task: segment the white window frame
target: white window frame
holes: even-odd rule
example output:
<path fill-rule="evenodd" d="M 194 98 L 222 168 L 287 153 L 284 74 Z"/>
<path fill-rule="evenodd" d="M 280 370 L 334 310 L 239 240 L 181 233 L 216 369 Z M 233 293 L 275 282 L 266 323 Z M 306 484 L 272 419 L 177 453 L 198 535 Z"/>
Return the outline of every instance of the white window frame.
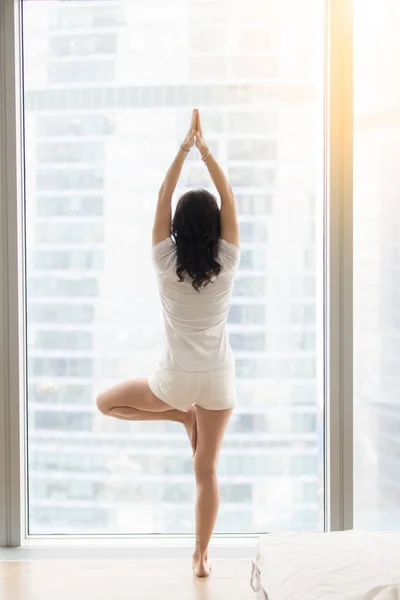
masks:
<path fill-rule="evenodd" d="M 325 530 L 341 530 L 353 527 L 353 304 L 352 293 L 353 279 L 352 182 L 353 154 L 353 74 L 352 69 L 353 51 L 352 0 L 325 0 L 326 18 L 325 147 L 325 227 L 324 238 L 325 280 L 325 313 L 324 317 L 325 339 L 325 380 L 324 385 L 325 407 Z M 0 4 L 0 348 L 0 545 L 13 547 L 37 545 L 38 539 L 27 534 L 26 438 L 25 291 L 24 267 L 25 250 L 23 241 L 24 205 L 21 40 L 21 0 L 3 0 Z M 134 536 L 78 536 L 41 536 L 41 545 L 69 545 L 90 539 L 99 547 Z M 245 547 L 252 536 L 240 536 L 241 542 Z M 171 538 L 166 535 L 161 545 L 170 546 Z M 179 543 L 186 547 L 188 536 L 182 536 Z M 147 539 L 154 549 L 154 540 Z"/>
<path fill-rule="evenodd" d="M 24 256 L 21 234 L 23 219 L 23 178 L 21 57 L 21 6 L 19 0 L 6 0 L 0 4 L 0 234 L 0 342 L 2 351 L 0 357 L 0 546 L 20 546 L 25 536 L 25 499 L 22 494 L 25 489 L 25 430 L 25 359 Z"/>
<path fill-rule="evenodd" d="M 330 531 L 352 529 L 353 525 L 353 0 L 329 0 L 326 5 L 327 10 L 326 29 L 326 102 L 325 201 L 325 301 L 326 305 L 325 320 L 325 485 L 325 530 Z"/>

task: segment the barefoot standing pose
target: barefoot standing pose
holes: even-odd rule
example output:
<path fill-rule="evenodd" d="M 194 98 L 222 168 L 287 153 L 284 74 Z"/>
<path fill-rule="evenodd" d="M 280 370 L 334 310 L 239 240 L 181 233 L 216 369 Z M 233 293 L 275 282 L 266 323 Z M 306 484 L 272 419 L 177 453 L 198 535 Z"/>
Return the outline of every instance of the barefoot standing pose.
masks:
<path fill-rule="evenodd" d="M 128 420 L 169 420 L 183 423 L 193 449 L 196 486 L 196 546 L 193 558 L 193 568 L 196 576 L 203 577 L 209 576 L 208 547 L 218 513 L 219 495 L 216 471 L 219 454 L 225 430 L 236 402 L 235 370 L 234 360 L 227 333 L 227 319 L 234 278 L 239 261 L 239 231 L 233 192 L 220 166 L 205 143 L 198 110 L 194 110 L 189 131 L 169 169 L 160 189 L 153 229 L 153 260 L 157 274 L 163 311 L 167 344 L 158 369 L 149 379 L 126 381 L 100 394 L 97 399 L 98 409 L 105 415 Z M 213 195 L 204 190 L 189 191 L 180 198 L 173 219 L 171 213 L 171 201 L 186 157 L 194 143 L 200 152 L 220 197 L 221 209 Z"/>

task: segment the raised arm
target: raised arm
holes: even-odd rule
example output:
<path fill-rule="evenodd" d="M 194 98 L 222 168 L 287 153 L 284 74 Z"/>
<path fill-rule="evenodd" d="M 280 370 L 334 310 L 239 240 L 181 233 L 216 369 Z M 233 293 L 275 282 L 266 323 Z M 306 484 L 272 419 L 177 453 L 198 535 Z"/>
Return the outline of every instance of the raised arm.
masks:
<path fill-rule="evenodd" d="M 196 110 L 196 146 L 199 150 L 203 160 L 208 169 L 212 180 L 217 190 L 221 200 L 221 238 L 228 242 L 239 246 L 240 238 L 235 199 L 232 189 L 225 175 L 223 170 L 209 149 L 204 139 L 199 112 L 200 111 Z"/>
<path fill-rule="evenodd" d="M 152 238 L 152 243 L 154 245 L 168 238 L 171 234 L 171 218 L 172 214 L 171 207 L 172 197 L 179 179 L 186 157 L 191 148 L 194 144 L 196 121 L 196 113 L 194 109 L 192 116 L 190 127 L 185 139 L 167 172 L 159 191 L 157 204 L 153 227 Z"/>

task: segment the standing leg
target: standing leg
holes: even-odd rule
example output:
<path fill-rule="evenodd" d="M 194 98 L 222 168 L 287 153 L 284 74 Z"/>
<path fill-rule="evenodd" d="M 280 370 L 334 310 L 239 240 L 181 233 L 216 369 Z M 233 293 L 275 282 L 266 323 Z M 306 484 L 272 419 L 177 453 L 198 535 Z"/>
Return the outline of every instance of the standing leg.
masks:
<path fill-rule="evenodd" d="M 196 481 L 196 548 L 193 557 L 193 566 L 195 574 L 199 577 L 207 577 L 210 573 L 208 562 L 208 547 L 217 517 L 219 505 L 219 492 L 217 478 L 217 467 L 219 454 L 225 430 L 233 409 L 221 410 L 207 410 L 197 406 L 197 447 L 194 462 L 194 466 Z"/>
<path fill-rule="evenodd" d="M 182 411 L 173 408 L 154 395 L 145 379 L 138 379 L 136 380 L 129 380 L 119 384 L 102 393 L 97 397 L 96 402 L 98 408 L 101 413 L 105 415 L 125 420 L 142 421 L 153 420 L 166 420 L 178 422 L 183 424 L 185 428 L 192 446 L 193 454 L 196 449 L 197 426 L 196 428 L 196 412 L 195 407 L 191 407 L 187 412 Z"/>

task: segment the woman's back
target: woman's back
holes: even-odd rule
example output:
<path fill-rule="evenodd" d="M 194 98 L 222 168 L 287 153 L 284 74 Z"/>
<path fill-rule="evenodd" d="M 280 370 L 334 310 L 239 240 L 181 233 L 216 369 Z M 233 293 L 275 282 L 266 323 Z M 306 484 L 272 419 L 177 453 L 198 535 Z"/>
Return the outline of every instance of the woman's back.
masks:
<path fill-rule="evenodd" d="M 177 274 L 176 244 L 169 238 L 153 246 L 153 259 L 157 273 L 161 300 L 163 308 L 167 346 L 160 363 L 162 368 L 179 371 L 206 371 L 222 369 L 235 364 L 227 333 L 227 320 L 235 273 L 240 259 L 240 251 L 238 247 L 223 240 L 219 240 L 218 262 L 222 268 L 220 274 L 199 290 L 195 290 L 189 277 L 185 277 L 183 281 L 179 281 Z"/>

